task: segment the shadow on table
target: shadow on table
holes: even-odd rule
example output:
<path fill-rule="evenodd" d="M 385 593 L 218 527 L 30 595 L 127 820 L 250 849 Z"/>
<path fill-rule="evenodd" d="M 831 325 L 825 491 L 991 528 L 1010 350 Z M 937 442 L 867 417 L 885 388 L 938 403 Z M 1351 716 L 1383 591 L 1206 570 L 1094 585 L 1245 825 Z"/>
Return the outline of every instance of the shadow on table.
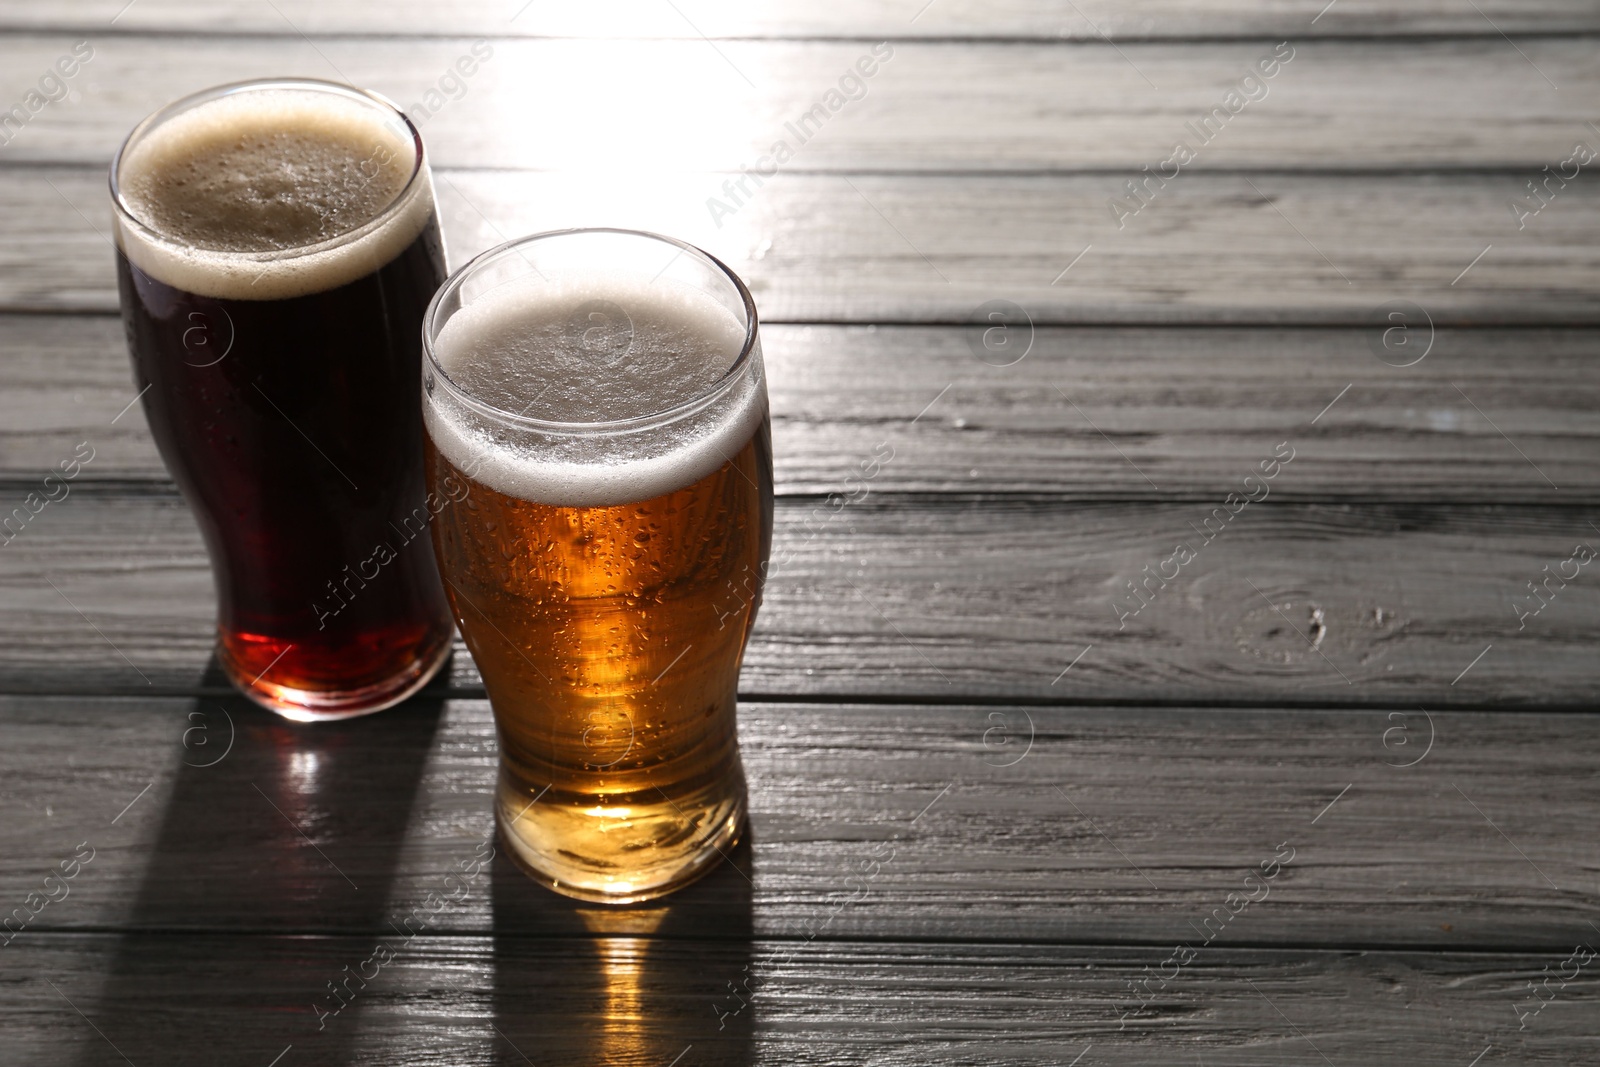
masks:
<path fill-rule="evenodd" d="M 492 893 L 494 920 L 494 1064 L 501 1067 L 631 1064 L 647 1067 L 723 1065 L 745 1067 L 753 1061 L 753 1007 L 741 1007 L 757 983 L 750 978 L 752 929 L 752 851 L 748 836 L 728 859 L 700 881 L 662 901 L 624 907 L 592 905 L 562 897 L 530 880 L 503 855 L 496 856 Z M 538 931 L 529 929 L 535 915 Z"/>
<path fill-rule="evenodd" d="M 111 1043 L 133 1063 L 268 1063 L 292 1044 L 295 1054 L 282 1065 L 343 1063 L 349 1058 L 369 996 L 357 991 L 346 1004 L 329 987 L 360 967 L 375 937 L 342 942 L 258 936 L 382 929 L 408 819 L 443 707 L 443 699 L 426 693 L 377 716 L 313 725 L 292 724 L 236 695 L 200 698 L 192 704 L 179 769 L 137 892 L 104 978 L 93 1018 L 106 1040 L 89 1035 L 77 1060 L 83 1067 L 121 1061 L 106 1044 Z M 202 684 L 223 691 L 229 684 L 213 658 Z"/>
<path fill-rule="evenodd" d="M 103 971 L 98 1000 L 76 1000 L 100 1034 L 88 1033 L 74 1052 L 77 1067 L 115 1063 L 182 1065 L 224 1062 L 284 1067 L 382 1061 L 388 1048 L 403 1063 L 410 1045 L 428 1046 L 446 1032 L 502 1065 L 628 1063 L 649 1067 L 751 1063 L 754 1008 L 743 1007 L 751 987 L 751 851 L 748 840 L 703 880 L 660 903 L 616 909 L 572 901 L 533 883 L 502 855 L 490 865 L 494 936 L 486 940 L 430 934 L 408 949 L 394 931 L 392 895 L 407 828 L 445 702 L 427 692 L 377 716 L 313 725 L 293 725 L 233 694 L 193 700 L 179 766 L 154 842 L 143 857 L 142 878 Z M 379 943 L 394 947 L 399 962 L 379 969 L 368 966 Z M 213 661 L 203 681 L 208 691 L 225 692 L 227 681 Z M 436 1010 L 458 993 L 465 1013 Z M 490 1005 L 492 1029 L 484 1028 L 476 1006 Z"/>

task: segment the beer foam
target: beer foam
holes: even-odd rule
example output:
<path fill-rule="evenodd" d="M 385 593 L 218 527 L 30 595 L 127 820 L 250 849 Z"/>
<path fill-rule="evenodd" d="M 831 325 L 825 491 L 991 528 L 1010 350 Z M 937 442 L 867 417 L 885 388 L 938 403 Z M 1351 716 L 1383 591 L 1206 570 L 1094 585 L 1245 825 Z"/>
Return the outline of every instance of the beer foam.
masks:
<path fill-rule="evenodd" d="M 143 272 L 175 288 L 214 298 L 276 300 L 330 290 L 358 279 L 393 260 L 422 232 L 433 212 L 433 197 L 426 170 L 411 182 L 417 154 L 411 131 L 395 114 L 374 101 L 330 89 L 274 85 L 227 93 L 161 120 L 127 146 L 119 160 L 117 182 L 122 202 L 143 230 L 118 217 L 119 246 Z"/>
<path fill-rule="evenodd" d="M 640 425 L 586 429 L 531 426 L 486 413 L 452 395 L 448 385 L 430 384 L 424 406 L 427 429 L 436 447 L 457 468 L 506 496 L 560 506 L 607 506 L 646 500 L 692 484 L 725 464 L 743 448 L 767 415 L 766 393 L 758 349 L 751 354 L 752 365 L 719 391 L 717 387 L 744 348 L 744 322 L 715 298 L 683 282 L 614 273 L 579 286 L 528 275 L 494 288 L 450 316 L 433 342 L 433 358 L 457 391 L 498 411 L 551 423 L 606 423 L 639 418 Z M 709 397 L 703 406 L 668 422 L 648 418 L 675 406 Z"/>

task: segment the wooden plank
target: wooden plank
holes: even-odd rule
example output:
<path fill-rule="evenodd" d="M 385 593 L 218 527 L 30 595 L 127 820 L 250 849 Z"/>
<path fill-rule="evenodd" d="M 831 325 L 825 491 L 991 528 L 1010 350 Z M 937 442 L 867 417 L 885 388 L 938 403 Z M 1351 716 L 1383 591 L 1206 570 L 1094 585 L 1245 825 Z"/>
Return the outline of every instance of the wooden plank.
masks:
<path fill-rule="evenodd" d="M 778 493 L 788 495 L 840 492 L 881 443 L 896 449 L 870 485 L 877 492 L 1012 492 L 1095 498 L 1220 498 L 1279 441 L 1292 441 L 1298 452 L 1291 473 L 1273 486 L 1274 499 L 1557 503 L 1600 491 L 1600 471 L 1593 462 L 1600 436 L 1600 366 L 1592 358 L 1600 337 L 1590 330 L 1443 330 L 1435 332 L 1412 310 L 1409 328 L 1386 323 L 1361 330 L 1019 328 L 983 339 L 990 326 L 948 327 L 764 326 L 764 344 L 773 414 Z M 138 404 L 124 412 L 135 392 L 120 323 L 108 316 L 0 315 L 0 322 L 0 472 L 0 504 L 11 506 L 83 441 L 96 450 L 85 479 L 168 480 Z"/>
<path fill-rule="evenodd" d="M 942 42 L 724 42 L 715 53 L 704 41 L 507 40 L 474 46 L 473 40 L 305 39 L 291 34 L 280 38 L 119 37 L 96 40 L 94 57 L 72 81 L 73 95 L 40 111 L 0 152 L 0 161 L 104 164 L 139 119 L 199 85 L 295 74 L 349 81 L 386 93 L 419 119 L 437 165 L 462 168 L 575 169 L 637 173 L 728 171 L 759 167 L 781 139 L 793 153 L 783 171 L 866 170 L 968 171 L 1105 169 L 1107 194 L 1171 157 L 1179 140 L 1195 151 L 1183 172 L 1237 169 L 1430 169 L 1467 166 L 1525 169 L 1506 192 L 1570 156 L 1575 142 L 1598 143 L 1586 102 L 1600 95 L 1590 40 L 1531 38 L 1513 48 L 1499 37 L 1418 41 L 1246 41 L 1109 45 Z M 8 74 L 0 78 L 0 100 L 19 100 L 74 40 L 71 36 L 16 35 L 2 38 Z M 863 59 L 874 75 L 844 84 L 856 98 L 805 122 L 804 116 Z M 1211 113 L 1264 58 L 1274 76 L 1247 83 L 1236 115 Z"/>
<path fill-rule="evenodd" d="M 1043 946 L 829 945 L 737 940 L 687 942 L 618 937 L 566 942 L 421 937 L 375 974 L 319 1032 L 314 998 L 333 1003 L 324 985 L 374 957 L 374 940 L 229 936 L 178 939 L 81 935 L 34 940 L 15 952 L 17 970 L 8 988 L 8 1048 L 30 1065 L 110 1063 L 212 1064 L 222 1046 L 247 1063 L 415 1064 L 670 1064 L 836 1064 L 844 1062 L 1064 1065 L 1087 1054 L 1084 1064 L 1224 1063 L 1244 1065 L 1413 1062 L 1464 1065 L 1493 1048 L 1489 1063 L 1566 1064 L 1590 1062 L 1595 1048 L 1592 947 L 1565 967 L 1573 946 L 1542 954 L 1319 953 L 1218 950 L 1197 956 L 1140 1015 L 1118 1023 L 1139 1004 L 1130 986 L 1157 971 L 1167 950 Z M 1553 999 L 1519 1031 L 1517 1011 L 1547 972 Z M 747 999 L 729 994 L 748 981 L 751 995 L 738 1015 L 718 1016 Z"/>
<path fill-rule="evenodd" d="M 1476 8 L 1435 0 L 1395 6 L 1375 0 L 1343 0 L 1330 10 L 1319 0 L 1095 0 L 1029 2 L 1025 0 L 880 0 L 730 4 L 704 0 L 677 0 L 671 5 L 625 0 L 592 11 L 580 5 L 502 3 L 497 0 L 459 0 L 446 6 L 424 0 L 356 0 L 334 4 L 303 0 L 278 0 L 271 5 L 229 0 L 198 6 L 179 0 L 92 0 L 51 8 L 19 0 L 0 1 L 0 27 L 69 29 L 106 35 L 125 32 L 255 32 L 275 34 L 482 35 L 682 37 L 802 37 L 823 36 L 1093 39 L 1105 34 L 1119 40 L 1225 36 L 1474 34 L 1595 32 L 1599 26 L 1593 6 L 1578 0 L 1481 0 Z"/>
<path fill-rule="evenodd" d="M 1218 949 L 1242 944 L 1478 948 L 1569 946 L 1596 916 L 1587 833 L 1600 806 L 1592 759 L 1600 718 L 1591 714 L 1236 709 L 806 704 L 752 700 L 740 707 L 741 747 L 752 790 L 752 843 L 694 889 L 674 897 L 665 936 L 721 937 L 726 916 L 743 912 L 745 929 L 758 937 L 1164 943 L 1200 937 Z M 492 716 L 484 700 L 420 700 L 368 720 L 306 728 L 289 725 L 237 697 L 171 698 L 0 698 L 6 745 L 0 761 L 0 901 L 9 915 L 64 860 L 93 851 L 61 900 L 44 906 L 25 931 L 117 929 L 383 934 L 435 894 L 456 896 L 428 931 L 533 936 L 581 936 L 584 909 L 537 886 L 500 859 L 466 882 L 445 879 L 487 853 L 496 753 Z"/>
<path fill-rule="evenodd" d="M 1224 500 L 1158 504 L 982 497 L 911 498 L 879 494 L 837 509 L 815 499 L 786 498 L 778 504 L 771 582 L 743 671 L 746 694 L 879 696 L 893 699 L 1344 704 L 1367 706 L 1587 706 L 1593 699 L 1600 588 L 1574 555 L 1597 538 L 1584 511 L 1559 507 L 1247 504 L 1231 519 Z M 191 691 L 205 681 L 214 625 L 210 577 L 193 519 L 175 496 L 86 486 L 42 511 L 0 553 L 0 586 L 9 610 L 0 618 L 0 692 Z M 451 685 L 471 693 L 479 683 L 467 657 L 457 655 Z M 1060 673 L 1089 645 L 1095 646 L 1065 678 Z M 1195 555 L 1177 563 L 1179 542 Z M 1536 599 L 1528 583 L 1548 581 Z"/>
<path fill-rule="evenodd" d="M 454 264 L 513 235 L 598 222 L 674 234 L 717 253 L 748 280 L 767 321 L 971 321 L 993 299 L 1014 300 L 1037 324 L 1150 323 L 1366 324 L 1394 300 L 1420 304 L 1435 325 L 1600 324 L 1600 184 L 1573 184 L 1519 233 L 1506 203 L 1522 179 L 1512 174 L 1395 175 L 1193 174 L 1118 230 L 1106 206 L 1121 184 L 1116 176 L 785 175 L 718 228 L 705 209 L 712 178 L 661 176 L 642 187 L 632 176 L 441 171 L 441 213 Z M 106 195 L 102 173 L 78 168 L 0 169 L 0 309 L 109 310 L 116 306 L 111 245 L 103 219 Z"/>

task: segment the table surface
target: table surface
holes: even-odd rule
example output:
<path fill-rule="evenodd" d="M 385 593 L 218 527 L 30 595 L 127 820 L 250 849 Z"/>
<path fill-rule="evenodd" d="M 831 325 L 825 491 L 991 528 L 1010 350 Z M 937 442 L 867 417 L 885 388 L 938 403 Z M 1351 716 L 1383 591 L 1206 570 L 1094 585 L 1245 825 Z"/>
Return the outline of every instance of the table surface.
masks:
<path fill-rule="evenodd" d="M 0 110 L 19 103 L 79 40 L 93 53 L 0 150 L 0 511 L 23 505 L 48 471 L 86 445 L 94 458 L 0 548 L 0 909 L 28 920 L 0 946 L 0 1061 L 22 1064 L 1066 1064 L 1579 1064 L 1598 1058 L 1595 645 L 1600 638 L 1600 464 L 1600 211 L 1599 8 L 1582 0 L 1051 0 L 489 2 L 252 0 L 0 0 Z M 276 73 L 330 77 L 376 88 L 424 116 L 452 263 L 517 234 L 580 224 L 638 225 L 701 243 L 748 279 L 763 314 L 777 462 L 776 566 L 741 680 L 741 740 L 753 792 L 752 840 L 701 884 L 651 907 L 608 910 L 556 898 L 497 861 L 474 865 L 489 829 L 494 723 L 465 650 L 419 699 L 366 721 L 295 728 L 231 695 L 210 657 L 211 583 L 195 525 L 157 457 L 130 382 L 107 239 L 106 161 L 129 126 L 165 101 L 208 84 Z"/>

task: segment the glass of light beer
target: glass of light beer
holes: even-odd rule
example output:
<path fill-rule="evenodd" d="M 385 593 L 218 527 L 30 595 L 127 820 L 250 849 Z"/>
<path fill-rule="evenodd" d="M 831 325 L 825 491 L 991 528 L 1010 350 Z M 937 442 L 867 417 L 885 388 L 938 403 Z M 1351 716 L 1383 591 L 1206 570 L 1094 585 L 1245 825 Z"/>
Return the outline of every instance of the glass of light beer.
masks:
<path fill-rule="evenodd" d="M 236 685 L 254 700 L 296 721 L 343 718 L 389 707 L 422 687 L 448 657 L 453 629 L 426 529 L 442 503 L 425 495 L 417 391 L 423 314 L 446 274 L 431 179 L 420 136 L 403 114 L 383 98 L 345 86 L 310 80 L 278 80 L 222 86 L 176 102 L 136 126 L 113 163 L 111 178 L 121 307 L 140 397 L 156 444 L 200 525 L 211 561 L 218 601 L 218 661 Z"/>
<path fill-rule="evenodd" d="M 662 896 L 707 872 L 744 832 L 747 793 L 736 737 L 736 689 L 743 652 L 759 604 L 772 530 L 772 474 L 767 396 L 753 300 L 740 279 L 709 254 L 669 238 L 624 230 L 571 230 L 528 237 L 487 252 L 453 275 L 434 299 L 424 327 L 423 401 L 429 490 L 450 503 L 434 521 L 435 548 L 459 627 L 482 675 L 494 711 L 501 755 L 495 817 L 507 851 L 531 877 L 562 893 L 585 900 L 622 903 Z"/>

